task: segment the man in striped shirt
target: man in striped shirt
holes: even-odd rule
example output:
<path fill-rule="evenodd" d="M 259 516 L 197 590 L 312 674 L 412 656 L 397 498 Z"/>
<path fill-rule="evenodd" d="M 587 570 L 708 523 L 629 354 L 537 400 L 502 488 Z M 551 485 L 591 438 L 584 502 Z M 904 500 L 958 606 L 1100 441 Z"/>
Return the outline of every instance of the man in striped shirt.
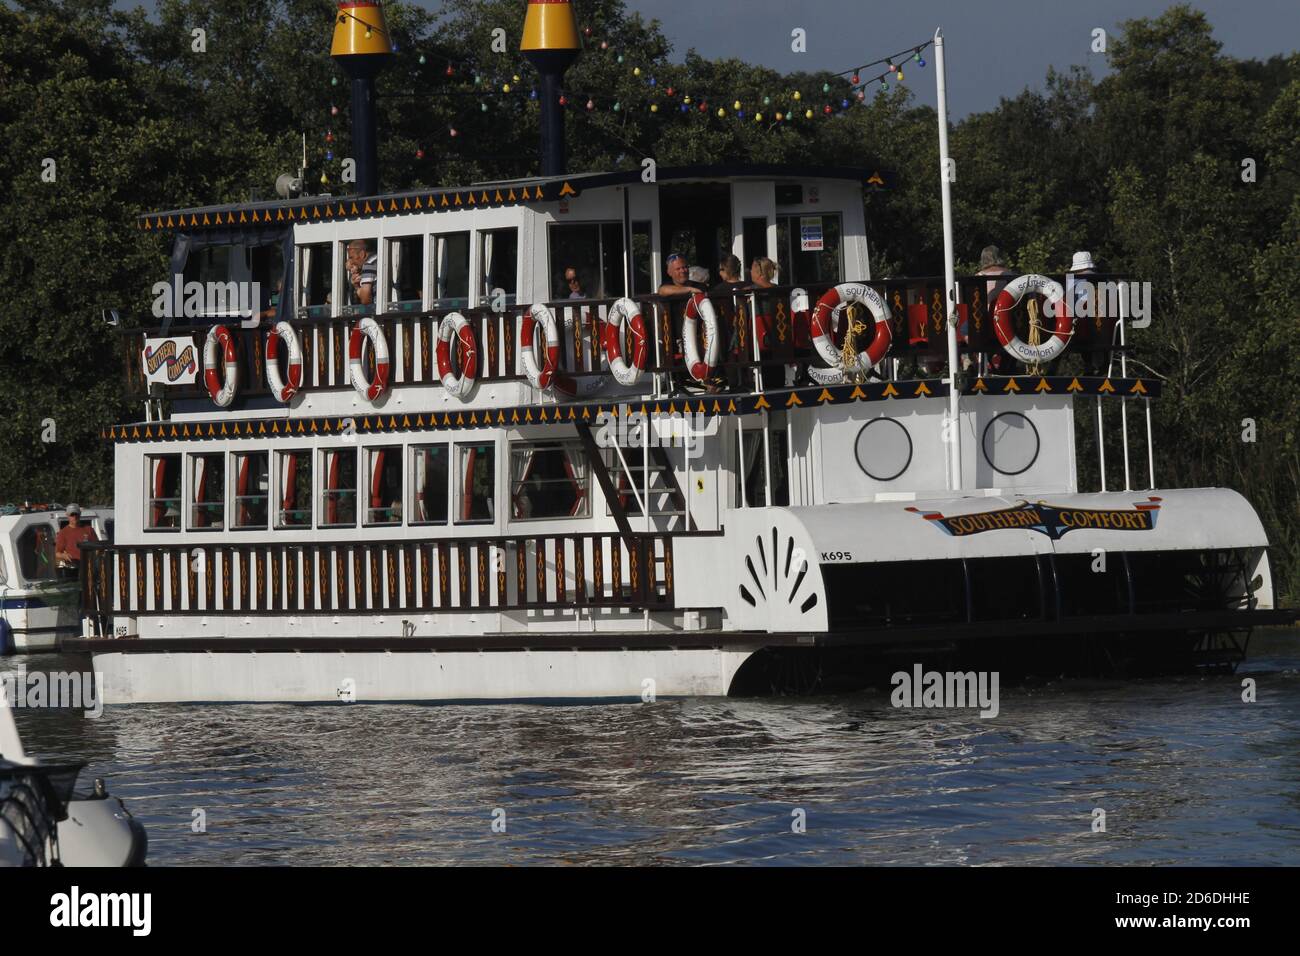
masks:
<path fill-rule="evenodd" d="M 360 239 L 355 239 L 348 243 L 346 265 L 348 279 L 354 302 L 361 305 L 374 304 L 378 270 L 378 261 L 377 254 L 371 253 L 367 241 Z"/>

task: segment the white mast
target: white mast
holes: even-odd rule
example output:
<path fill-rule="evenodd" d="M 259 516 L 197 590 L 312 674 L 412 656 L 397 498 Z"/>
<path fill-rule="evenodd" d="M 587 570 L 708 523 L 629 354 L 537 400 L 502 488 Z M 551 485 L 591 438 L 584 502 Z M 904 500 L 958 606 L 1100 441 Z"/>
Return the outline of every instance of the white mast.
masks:
<path fill-rule="evenodd" d="M 952 490 L 962 490 L 961 448 L 959 422 L 959 397 L 957 385 L 958 357 L 958 318 L 957 309 L 958 293 L 955 275 L 954 249 L 950 181 L 950 164 L 948 142 L 948 112 L 946 92 L 946 74 L 943 37 L 939 28 L 934 35 L 939 131 L 940 172 L 942 205 L 947 325 L 949 404 L 949 421 L 944 432 L 949 448 L 950 483 Z"/>

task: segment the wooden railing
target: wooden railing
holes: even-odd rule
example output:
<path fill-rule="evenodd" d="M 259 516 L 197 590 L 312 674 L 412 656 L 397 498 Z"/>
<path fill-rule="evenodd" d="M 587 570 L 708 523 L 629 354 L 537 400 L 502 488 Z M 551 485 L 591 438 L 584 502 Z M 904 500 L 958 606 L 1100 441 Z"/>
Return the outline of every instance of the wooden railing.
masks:
<path fill-rule="evenodd" d="M 791 285 L 711 297 L 722 323 L 722 363 L 719 376 L 734 387 L 751 384 L 755 368 L 780 366 L 811 358 L 806 322 L 790 310 Z M 868 282 L 888 303 L 892 342 L 888 356 L 944 361 L 947 353 L 941 277 L 910 277 Z M 392 312 L 376 317 L 389 345 L 392 384 L 433 384 L 439 381 L 436 357 L 439 322 L 451 309 L 418 313 Z M 550 302 L 561 329 L 561 368 L 575 378 L 608 374 L 603 364 L 603 329 L 613 298 Z M 353 317 L 293 320 L 304 350 L 304 390 L 350 389 L 348 349 Z M 473 327 L 479 352 L 477 379 L 482 382 L 522 379 L 518 334 L 529 305 L 509 306 L 502 314 L 483 309 L 461 309 Z M 637 296 L 646 324 L 649 343 L 648 371 L 687 376 L 681 341 L 685 297 L 656 296 Z M 990 296 L 1014 276 L 968 276 L 959 278 L 959 310 L 966 336 L 961 352 L 995 354 L 1002 350 L 993 328 Z M 264 357 L 269 324 L 245 329 L 232 322 L 228 326 L 238 339 L 241 396 L 268 395 Z M 1111 335 L 1116 316 L 1079 318 L 1070 350 L 1105 354 L 1116 350 Z M 134 328 L 123 331 L 129 389 L 142 395 L 146 388 L 140 357 L 146 336 L 164 334 L 159 329 Z M 210 324 L 171 326 L 165 335 L 190 335 L 200 355 Z M 204 397 L 202 374 L 194 385 L 168 388 L 169 398 Z M 803 285 L 812 306 L 832 283 Z M 373 375 L 373 358 L 366 343 L 362 358 Z M 1129 281 L 1123 276 L 1093 276 L 1094 280 Z M 865 348 L 872 332 L 858 342 Z"/>
<path fill-rule="evenodd" d="M 627 541 L 617 535 L 585 534 L 392 542 L 353 542 L 310 544 L 218 544 L 188 548 L 177 546 L 87 544 L 82 550 L 81 580 L 83 613 L 94 615 L 103 628 L 109 615 L 148 615 L 449 613 L 557 609 L 578 607 L 652 609 L 674 607 L 672 538 L 665 535 L 641 535 Z"/>

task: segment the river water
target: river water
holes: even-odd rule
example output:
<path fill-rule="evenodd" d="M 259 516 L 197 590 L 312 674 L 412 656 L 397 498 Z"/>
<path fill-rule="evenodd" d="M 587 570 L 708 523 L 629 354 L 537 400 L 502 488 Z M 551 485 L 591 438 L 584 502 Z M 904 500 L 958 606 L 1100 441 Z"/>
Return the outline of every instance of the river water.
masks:
<path fill-rule="evenodd" d="M 975 711 L 894 709 L 887 691 L 796 699 L 693 699 L 611 706 L 159 705 L 110 708 L 95 720 L 70 711 L 18 710 L 16 719 L 30 753 L 88 761 L 83 782 L 100 775 L 148 830 L 152 865 L 229 864 L 1300 864 L 1300 631 L 1273 632 L 1253 640 L 1250 659 L 1236 675 L 1127 681 L 1069 681 L 1001 689 L 1000 714 L 982 720 Z M 85 659 L 42 657 L 0 659 L 0 669 L 76 668 Z M 1245 677 L 1256 681 L 1256 702 L 1241 700 Z M 1096 809 L 1105 811 L 1105 832 L 1093 832 Z"/>

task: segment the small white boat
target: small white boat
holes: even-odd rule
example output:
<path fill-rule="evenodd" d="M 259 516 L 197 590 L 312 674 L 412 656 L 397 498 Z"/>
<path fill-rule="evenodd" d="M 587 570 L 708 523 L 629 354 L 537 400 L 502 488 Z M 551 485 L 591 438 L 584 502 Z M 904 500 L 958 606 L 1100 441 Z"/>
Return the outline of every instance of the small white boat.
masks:
<path fill-rule="evenodd" d="M 60 637 L 75 636 L 80 632 L 79 583 L 75 572 L 58 568 L 55 556 L 55 538 L 67 520 L 61 509 L 0 515 L 0 654 L 55 650 Z M 101 541 L 112 541 L 113 509 L 83 510 L 81 520 L 93 528 Z"/>
<path fill-rule="evenodd" d="M 0 866 L 54 866 L 115 867 L 143 865 L 147 849 L 147 837 L 142 825 L 132 817 L 120 800 L 109 796 L 101 780 L 96 780 L 93 794 L 79 795 L 74 790 L 78 774 L 84 765 L 77 763 L 51 763 L 27 758 L 5 695 L 0 691 Z"/>

